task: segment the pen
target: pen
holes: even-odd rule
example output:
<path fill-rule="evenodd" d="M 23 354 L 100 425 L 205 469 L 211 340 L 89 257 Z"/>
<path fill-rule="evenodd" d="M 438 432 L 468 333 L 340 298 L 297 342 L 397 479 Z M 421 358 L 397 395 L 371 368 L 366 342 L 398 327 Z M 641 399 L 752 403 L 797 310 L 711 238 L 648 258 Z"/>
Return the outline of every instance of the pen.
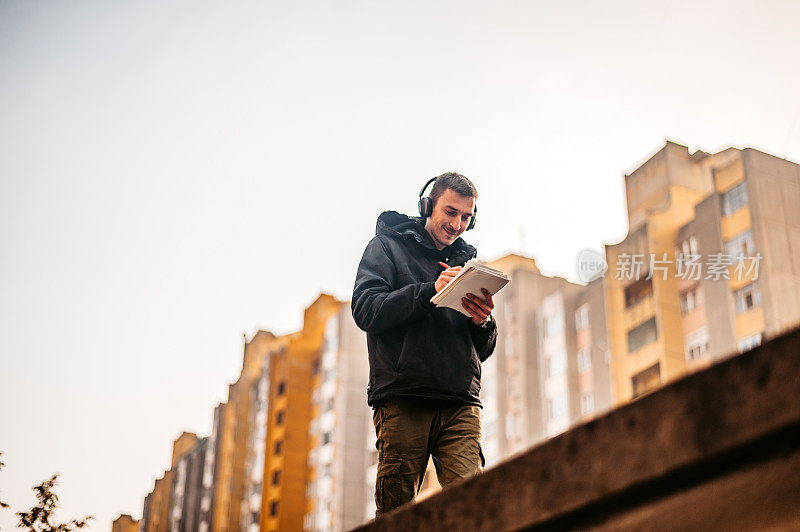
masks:
<path fill-rule="evenodd" d="M 449 266 L 445 263 L 440 261 L 439 264 L 446 269 L 448 269 L 451 267 Z"/>

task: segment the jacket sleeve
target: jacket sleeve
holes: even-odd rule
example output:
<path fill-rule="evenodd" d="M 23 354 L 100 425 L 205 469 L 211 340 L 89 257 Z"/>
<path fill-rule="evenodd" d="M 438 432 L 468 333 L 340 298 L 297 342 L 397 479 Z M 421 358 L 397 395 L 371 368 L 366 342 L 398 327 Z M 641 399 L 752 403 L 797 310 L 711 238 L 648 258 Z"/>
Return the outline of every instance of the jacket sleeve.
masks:
<path fill-rule="evenodd" d="M 435 306 L 429 301 L 435 293 L 434 281 L 410 284 L 394 290 L 396 279 L 396 270 L 394 261 L 377 235 L 367 246 L 358 268 L 352 300 L 352 314 L 357 325 L 366 332 L 379 333 L 423 317 Z"/>
<path fill-rule="evenodd" d="M 489 326 L 485 328 L 474 324 L 470 319 L 470 328 L 473 344 L 479 356 L 481 362 L 486 361 L 493 352 L 495 348 L 497 339 L 497 324 L 495 318 L 492 316 Z"/>

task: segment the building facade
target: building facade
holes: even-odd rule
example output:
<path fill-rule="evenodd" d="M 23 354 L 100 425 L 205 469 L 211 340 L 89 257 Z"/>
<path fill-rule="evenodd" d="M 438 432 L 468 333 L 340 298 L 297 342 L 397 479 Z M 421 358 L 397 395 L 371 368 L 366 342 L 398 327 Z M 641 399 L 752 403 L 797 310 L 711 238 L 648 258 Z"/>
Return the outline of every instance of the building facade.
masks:
<path fill-rule="evenodd" d="M 661 384 L 730 354 L 744 351 L 800 321 L 800 216 L 795 206 L 800 203 L 800 166 L 749 148 L 742 150 L 731 148 L 712 155 L 701 151 L 689 155 L 688 148 L 669 142 L 625 179 L 630 231 L 621 243 L 605 246 L 609 270 L 605 283 L 609 335 L 611 341 L 614 399 L 620 404 L 648 392 Z"/>
<path fill-rule="evenodd" d="M 139 532 L 139 521 L 135 520 L 128 514 L 122 514 L 112 522 L 112 532 Z"/>
<path fill-rule="evenodd" d="M 265 480 L 262 492 L 261 530 L 267 531 L 288 530 L 302 530 L 307 508 L 307 490 L 309 478 L 308 459 L 311 443 L 309 436 L 309 426 L 311 414 L 311 392 L 315 369 L 323 348 L 325 330 L 329 319 L 339 311 L 342 304 L 330 295 L 322 294 L 305 311 L 302 331 L 286 336 L 286 347 L 270 354 L 266 441 L 263 476 Z"/>
<path fill-rule="evenodd" d="M 498 343 L 494 354 L 482 365 L 483 445 L 488 467 L 611 407 L 610 392 L 605 388 L 609 385 L 610 375 L 607 360 L 608 343 L 605 331 L 605 307 L 601 278 L 584 285 L 570 282 L 563 278 L 543 275 L 533 259 L 513 254 L 494 260 L 490 265 L 512 276 L 512 282 L 495 296 L 495 316 L 498 321 Z"/>
<path fill-rule="evenodd" d="M 353 320 L 349 304 L 343 304 L 337 314 L 333 315 L 326 324 L 324 345 L 312 381 L 312 409 L 309 430 L 311 445 L 308 464 L 310 476 L 304 529 L 319 532 L 351 530 L 375 515 L 366 515 L 363 500 L 369 496 L 364 480 L 370 457 L 375 451 L 374 440 L 363 437 L 372 427 L 366 398 L 369 370 L 365 333 L 358 328 Z"/>
<path fill-rule="evenodd" d="M 207 452 L 208 438 L 202 438 L 196 442 L 193 448 L 181 456 L 178 460 L 174 470 L 172 492 L 170 503 L 169 522 L 169 532 L 193 532 L 199 530 L 200 516 L 200 506 L 202 491 L 202 480 Z"/>

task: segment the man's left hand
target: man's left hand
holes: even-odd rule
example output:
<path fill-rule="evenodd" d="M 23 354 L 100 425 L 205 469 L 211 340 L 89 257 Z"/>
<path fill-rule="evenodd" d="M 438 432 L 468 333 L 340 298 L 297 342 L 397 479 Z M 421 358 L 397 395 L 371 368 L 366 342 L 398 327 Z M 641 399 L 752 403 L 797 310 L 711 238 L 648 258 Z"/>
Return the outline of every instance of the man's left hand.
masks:
<path fill-rule="evenodd" d="M 472 317 L 472 321 L 477 325 L 482 325 L 488 319 L 494 307 L 491 293 L 485 289 L 481 289 L 485 299 L 480 298 L 472 293 L 468 293 L 466 297 L 462 298 L 462 305 Z"/>

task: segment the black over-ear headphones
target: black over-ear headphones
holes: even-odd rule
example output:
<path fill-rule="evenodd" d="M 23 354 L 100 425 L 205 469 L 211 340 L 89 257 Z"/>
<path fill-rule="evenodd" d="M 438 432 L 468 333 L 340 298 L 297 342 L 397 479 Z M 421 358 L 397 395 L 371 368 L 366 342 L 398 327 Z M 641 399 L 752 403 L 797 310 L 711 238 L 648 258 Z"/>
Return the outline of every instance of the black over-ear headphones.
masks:
<path fill-rule="evenodd" d="M 423 218 L 427 218 L 431 216 L 433 209 L 433 202 L 429 196 L 423 198 L 423 195 L 428 186 L 438 178 L 434 177 L 426 182 L 419 194 L 418 208 L 420 216 Z M 470 230 L 475 227 L 477 214 L 477 207 L 476 205 L 467 228 L 466 230 Z"/>

